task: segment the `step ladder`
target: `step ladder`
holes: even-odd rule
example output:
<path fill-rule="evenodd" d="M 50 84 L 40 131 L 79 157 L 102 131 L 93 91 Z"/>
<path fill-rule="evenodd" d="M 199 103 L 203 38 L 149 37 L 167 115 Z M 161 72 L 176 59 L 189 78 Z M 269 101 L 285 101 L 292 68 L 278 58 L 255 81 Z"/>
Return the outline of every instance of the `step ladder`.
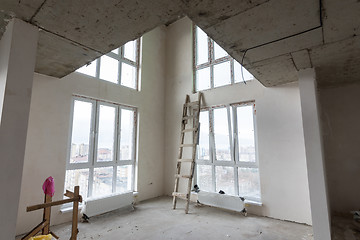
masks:
<path fill-rule="evenodd" d="M 186 199 L 186 203 L 185 212 L 187 214 L 189 210 L 190 197 L 191 191 L 192 181 L 194 173 L 195 165 L 196 153 L 199 137 L 199 130 L 200 126 L 199 119 L 201 104 L 202 97 L 202 93 L 200 91 L 198 94 L 198 100 L 194 102 L 190 102 L 190 98 L 187 94 L 183 107 L 183 111 L 181 125 L 181 133 L 179 150 L 177 162 L 177 168 L 175 176 L 175 185 L 173 195 L 173 210 L 176 206 L 177 197 L 184 198 Z M 184 178 L 188 181 L 186 193 L 182 193 L 178 192 L 180 178 Z M 181 168 L 182 164 L 190 164 L 190 170 L 189 174 L 181 174 Z M 184 148 L 190 148 L 192 151 L 191 155 L 187 158 L 183 158 Z M 193 134 L 190 136 L 187 134 Z M 189 141 L 186 143 L 184 142 Z"/>

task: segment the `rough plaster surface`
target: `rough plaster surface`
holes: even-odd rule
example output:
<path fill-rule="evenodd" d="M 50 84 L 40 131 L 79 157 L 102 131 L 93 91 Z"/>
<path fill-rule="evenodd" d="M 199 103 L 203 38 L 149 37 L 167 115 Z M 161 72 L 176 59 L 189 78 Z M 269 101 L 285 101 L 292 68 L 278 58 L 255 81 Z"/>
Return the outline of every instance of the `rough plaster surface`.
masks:
<path fill-rule="evenodd" d="M 134 211 L 116 211 L 90 219 L 90 223 L 80 223 L 78 239 L 119 239 L 119 235 L 123 239 L 152 240 L 182 240 L 186 239 L 191 240 L 195 239 L 199 240 L 220 239 L 251 239 L 274 240 L 313 240 L 312 229 L 310 226 L 249 215 L 246 217 L 239 213 L 230 212 L 205 206 L 190 205 L 190 214 L 184 214 L 183 209 L 172 210 L 172 199 L 167 197 L 163 197 L 139 203 L 136 207 Z M 62 239 L 69 239 L 71 226 L 68 222 L 67 224 L 56 226 L 51 229 Z M 184 201 L 179 201 L 180 205 L 184 205 Z M 20 240 L 19 236 L 16 240 Z"/>
<path fill-rule="evenodd" d="M 311 217 L 304 144 L 302 128 L 299 90 L 296 84 L 273 88 L 266 88 L 256 81 L 252 81 L 246 85 L 240 84 L 204 91 L 204 99 L 207 106 L 226 104 L 255 100 L 257 112 L 257 120 L 260 176 L 263 208 L 253 207 L 249 210 L 258 214 L 275 218 L 311 224 Z M 176 159 L 178 150 L 182 104 L 186 95 L 192 91 L 192 52 L 190 47 L 192 43 L 191 22 L 187 18 L 168 26 L 166 49 L 167 47 L 166 98 L 166 131 L 165 190 L 167 194 L 171 194 L 173 190 L 174 177 L 176 166 Z M 181 184 L 180 189 L 184 189 L 185 185 Z M 191 97 L 196 99 L 196 93 Z"/>
<path fill-rule="evenodd" d="M 7 15 L 15 16 L 46 30 L 46 34 L 55 34 L 56 36 L 40 38 L 37 65 L 37 72 L 57 77 L 63 77 L 79 67 L 93 60 L 101 53 L 105 53 L 129 41 L 162 24 L 169 24 L 184 15 L 188 16 L 236 59 L 241 62 L 244 51 L 248 49 L 245 63 L 249 71 L 256 75 L 261 83 L 265 86 L 274 86 L 292 82 L 297 70 L 295 67 L 281 67 L 295 64 L 285 58 L 281 63 L 277 57 L 281 55 L 287 56 L 293 52 L 308 49 L 319 49 L 320 58 L 326 58 L 333 51 L 326 48 L 327 44 L 354 39 L 348 48 L 352 50 L 358 49 L 359 41 L 356 37 L 359 33 L 360 22 L 356 20 L 360 13 L 360 3 L 356 0 L 339 1 L 335 0 L 325 0 L 321 1 L 309 0 L 302 1 L 300 6 L 297 0 L 276 0 L 230 1 L 198 0 L 192 1 L 186 0 L 166 1 L 162 0 L 148 1 L 144 0 L 130 1 L 120 1 L 112 0 L 105 3 L 94 0 L 84 2 L 67 0 L 63 1 L 50 0 L 22 1 L 2 0 L 0 10 Z M 351 75 L 357 77 L 347 78 L 349 82 L 357 82 L 360 76 L 360 72 L 353 68 L 348 68 L 342 64 L 336 68 L 329 68 L 321 62 L 312 65 L 323 72 L 327 72 L 326 77 L 330 77 L 337 73 Z M 336 54 L 336 59 L 332 58 L 332 63 L 347 63 L 353 60 L 351 54 Z M 0 36 L 7 17 L 0 14 Z M 268 64 L 268 67 L 256 68 L 260 59 L 265 60 L 261 65 Z M 337 79 L 327 84 L 342 84 L 342 79 Z M 335 45 L 336 52 L 341 52 L 341 46 Z M 54 65 L 55 59 L 59 61 Z M 278 82 L 278 78 L 284 79 Z"/>
<path fill-rule="evenodd" d="M 349 211 L 358 210 L 360 194 L 356 189 L 360 179 L 359 173 L 360 169 L 359 161 L 360 157 L 359 147 L 360 137 L 360 110 L 359 106 L 360 100 L 360 84 L 353 84 L 348 86 L 332 88 L 319 89 L 320 102 L 321 106 L 321 115 L 323 131 L 323 137 L 325 160 L 326 165 L 330 206 L 332 212 L 348 213 Z"/>
<path fill-rule="evenodd" d="M 53 176 L 55 180 L 55 194 L 54 199 L 62 199 L 64 184 L 70 122 L 70 115 L 72 94 L 76 94 L 106 100 L 113 102 L 137 107 L 139 115 L 138 130 L 139 134 L 138 141 L 137 163 L 138 167 L 138 181 L 137 188 L 139 192 L 138 200 L 143 200 L 163 195 L 163 174 L 164 156 L 164 84 L 165 78 L 163 65 L 165 60 L 165 51 L 163 47 L 165 43 L 165 30 L 160 27 L 144 35 L 143 39 L 142 76 L 141 93 L 112 83 L 92 78 L 78 73 L 74 73 L 60 80 L 56 78 L 35 74 L 34 79 L 27 142 L 25 154 L 24 167 L 18 216 L 17 229 L 18 234 L 31 230 L 40 220 L 42 215 L 41 211 L 26 213 L 26 206 L 43 202 L 43 194 L 41 188 L 43 181 L 49 176 Z M 72 218 L 70 213 L 61 214 L 58 207 L 53 207 L 52 212 L 52 223 L 56 224 L 68 221 Z"/>

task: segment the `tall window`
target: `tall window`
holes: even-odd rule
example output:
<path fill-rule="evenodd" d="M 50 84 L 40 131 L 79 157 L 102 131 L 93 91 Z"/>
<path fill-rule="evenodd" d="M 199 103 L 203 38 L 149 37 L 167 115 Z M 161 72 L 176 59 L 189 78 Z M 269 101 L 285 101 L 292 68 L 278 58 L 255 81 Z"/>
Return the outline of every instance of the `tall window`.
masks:
<path fill-rule="evenodd" d="M 114 50 L 95 60 L 89 64 L 82 67 L 75 71 L 100 79 L 111 82 L 134 89 L 138 90 L 139 66 L 139 56 L 140 40 L 138 39 L 127 43 L 121 47 Z"/>
<path fill-rule="evenodd" d="M 197 164 L 196 181 L 202 191 L 217 192 L 221 190 L 230 195 L 238 195 L 251 200 L 260 200 L 260 188 L 258 162 L 256 153 L 255 114 L 255 104 L 252 102 L 249 103 L 228 105 L 229 106 L 215 107 L 201 111 L 200 116 L 200 127 L 199 144 L 197 154 Z"/>
<path fill-rule="evenodd" d="M 133 191 L 134 187 L 136 119 L 137 113 L 135 108 L 128 107 L 96 100 L 75 97 L 73 101 L 72 127 L 65 183 L 65 189 L 73 189 L 74 186 L 79 185 L 81 194 L 84 198 L 91 197 L 102 197 L 116 193 L 123 193 Z"/>
<path fill-rule="evenodd" d="M 194 40 L 194 76 L 195 82 L 194 87 L 195 91 L 199 91 L 237 83 L 245 81 L 249 81 L 254 79 L 253 75 L 250 73 L 235 60 L 223 49 L 204 32 L 198 27 L 194 27 L 195 36 Z"/>

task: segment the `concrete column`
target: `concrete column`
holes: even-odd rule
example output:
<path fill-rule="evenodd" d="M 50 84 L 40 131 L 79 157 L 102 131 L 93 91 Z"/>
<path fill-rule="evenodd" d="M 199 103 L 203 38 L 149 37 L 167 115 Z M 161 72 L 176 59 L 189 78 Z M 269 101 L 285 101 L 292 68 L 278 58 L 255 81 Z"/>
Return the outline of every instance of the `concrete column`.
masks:
<path fill-rule="evenodd" d="M 302 114 L 303 126 L 305 145 L 307 166 L 309 187 L 312 218 L 314 237 L 315 240 L 331 240 L 331 228 L 327 190 L 325 174 L 321 129 L 319 117 L 319 108 L 317 98 L 316 73 L 314 69 L 306 69 L 298 72 Z"/>
<path fill-rule="evenodd" d="M 0 198 L 0 227 L 1 239 L 14 239 L 18 208 L 19 202 L 25 150 L 31 96 L 36 54 L 38 35 L 38 30 L 36 27 L 17 19 L 13 19 L 8 25 L 5 32 L 0 41 L 0 141 L 0 187 L 1 191 Z"/>

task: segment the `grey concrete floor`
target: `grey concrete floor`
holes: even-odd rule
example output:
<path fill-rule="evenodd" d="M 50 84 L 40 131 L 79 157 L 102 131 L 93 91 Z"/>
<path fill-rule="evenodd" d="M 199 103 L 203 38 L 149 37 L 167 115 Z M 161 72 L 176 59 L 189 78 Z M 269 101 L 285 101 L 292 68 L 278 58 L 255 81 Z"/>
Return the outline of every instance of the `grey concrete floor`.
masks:
<path fill-rule="evenodd" d="M 313 240 L 312 231 L 312 227 L 304 225 L 262 217 L 250 215 L 246 217 L 239 213 L 231 212 L 206 206 L 199 206 L 191 203 L 189 215 L 184 213 L 185 201 L 179 201 L 177 210 L 172 210 L 172 199 L 169 197 L 162 197 L 138 203 L 133 211 L 116 211 L 91 218 L 89 223 L 79 223 L 79 239 L 133 239 L 140 240 L 145 239 L 149 240 L 170 239 L 194 239 L 198 240 L 223 239 L 266 240 Z M 52 227 L 52 231 L 60 236 L 60 239 L 69 239 L 72 224 L 68 223 Z"/>

